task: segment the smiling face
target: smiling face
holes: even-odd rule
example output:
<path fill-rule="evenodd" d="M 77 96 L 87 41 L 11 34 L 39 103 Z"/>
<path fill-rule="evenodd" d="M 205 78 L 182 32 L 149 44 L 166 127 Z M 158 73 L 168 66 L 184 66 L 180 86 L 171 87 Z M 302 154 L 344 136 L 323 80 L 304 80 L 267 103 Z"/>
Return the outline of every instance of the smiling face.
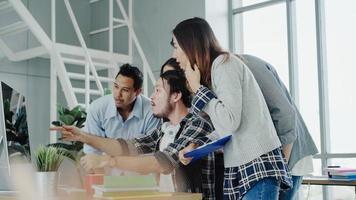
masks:
<path fill-rule="evenodd" d="M 185 70 L 185 67 L 189 65 L 189 60 L 187 56 L 183 50 L 179 45 L 175 36 L 173 34 L 172 44 L 173 48 L 172 57 L 176 59 L 176 60 L 179 64 L 182 69 Z"/>
<path fill-rule="evenodd" d="M 119 109 L 123 109 L 130 108 L 132 104 L 135 100 L 137 96 L 138 95 L 139 95 L 141 90 L 139 89 L 135 90 L 134 85 L 134 81 L 132 78 L 124 76 L 120 74 L 116 77 L 114 84 L 113 90 L 113 94 L 115 102 L 116 107 Z"/>
<path fill-rule="evenodd" d="M 157 117 L 162 118 L 167 118 L 169 114 L 173 109 L 173 107 L 171 104 L 170 100 L 171 95 L 169 91 L 169 87 L 167 82 L 160 78 L 156 83 L 153 94 L 151 96 L 151 102 L 153 114 Z"/>

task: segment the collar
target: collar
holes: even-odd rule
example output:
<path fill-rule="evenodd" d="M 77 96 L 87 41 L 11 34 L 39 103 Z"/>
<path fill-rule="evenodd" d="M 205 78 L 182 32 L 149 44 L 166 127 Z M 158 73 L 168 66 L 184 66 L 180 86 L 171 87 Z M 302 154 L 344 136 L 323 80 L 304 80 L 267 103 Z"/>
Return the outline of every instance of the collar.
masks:
<path fill-rule="evenodd" d="M 189 119 L 193 117 L 193 114 L 189 112 L 188 113 L 181 121 L 180 124 L 181 127 L 185 126 L 185 125 L 189 120 Z"/>

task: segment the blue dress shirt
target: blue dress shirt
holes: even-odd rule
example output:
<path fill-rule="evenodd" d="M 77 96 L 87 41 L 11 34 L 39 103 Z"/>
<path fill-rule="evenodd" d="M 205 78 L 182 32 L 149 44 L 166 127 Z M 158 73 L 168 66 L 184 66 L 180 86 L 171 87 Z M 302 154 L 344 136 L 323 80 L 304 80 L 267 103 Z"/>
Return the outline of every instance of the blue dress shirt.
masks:
<path fill-rule="evenodd" d="M 113 96 L 111 95 L 106 95 L 94 101 L 89 107 L 88 111 L 85 125 L 84 130 L 91 134 L 103 137 L 116 139 L 120 138 L 125 140 L 140 137 L 145 135 L 155 128 L 160 124 L 160 120 L 158 118 L 154 117 L 151 108 L 151 104 L 150 100 L 146 97 L 142 95 L 138 95 L 135 101 L 133 109 L 128 118 L 124 122 L 122 116 L 118 113 Z M 84 147 L 84 153 L 92 153 L 101 154 L 102 152 L 90 146 L 85 144 Z"/>

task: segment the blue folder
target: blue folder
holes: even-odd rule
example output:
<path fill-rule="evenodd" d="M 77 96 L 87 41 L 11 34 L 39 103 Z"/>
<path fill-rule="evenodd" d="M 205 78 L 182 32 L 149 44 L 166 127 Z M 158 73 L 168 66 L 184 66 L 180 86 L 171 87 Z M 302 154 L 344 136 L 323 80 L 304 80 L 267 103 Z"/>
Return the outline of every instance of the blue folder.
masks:
<path fill-rule="evenodd" d="M 184 154 L 185 157 L 193 157 L 192 162 L 198 160 L 203 157 L 209 154 L 210 153 L 215 151 L 221 148 L 231 139 L 232 135 L 228 135 L 228 136 L 223 137 L 215 141 L 208 143 L 193 150 Z"/>

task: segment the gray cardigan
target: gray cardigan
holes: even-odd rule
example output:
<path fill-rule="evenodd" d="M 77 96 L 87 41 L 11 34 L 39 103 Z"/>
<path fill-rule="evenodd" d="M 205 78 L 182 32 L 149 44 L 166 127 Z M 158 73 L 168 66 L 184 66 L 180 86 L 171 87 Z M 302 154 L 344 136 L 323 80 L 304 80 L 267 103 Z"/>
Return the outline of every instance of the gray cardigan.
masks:
<path fill-rule="evenodd" d="M 302 118 L 287 89 L 280 79 L 275 69 L 268 63 L 256 57 L 249 55 L 241 55 L 247 65 L 253 74 L 264 96 L 279 138 L 283 146 L 284 145 L 293 143 L 293 145 L 288 165 L 291 170 L 299 160 L 307 156 L 316 154 L 318 151 Z"/>
<path fill-rule="evenodd" d="M 212 82 L 212 89 L 218 98 L 211 99 L 203 109 L 209 116 L 215 128 L 217 134 L 221 136 L 232 134 L 232 139 L 224 146 L 224 159 L 225 167 L 236 167 L 247 163 L 260 156 L 281 146 L 281 144 L 276 133 L 270 114 L 261 91 L 256 81 L 247 66 L 239 59 L 235 56 L 230 54 L 226 60 L 224 55 L 219 56 L 213 61 L 211 74 Z"/>

